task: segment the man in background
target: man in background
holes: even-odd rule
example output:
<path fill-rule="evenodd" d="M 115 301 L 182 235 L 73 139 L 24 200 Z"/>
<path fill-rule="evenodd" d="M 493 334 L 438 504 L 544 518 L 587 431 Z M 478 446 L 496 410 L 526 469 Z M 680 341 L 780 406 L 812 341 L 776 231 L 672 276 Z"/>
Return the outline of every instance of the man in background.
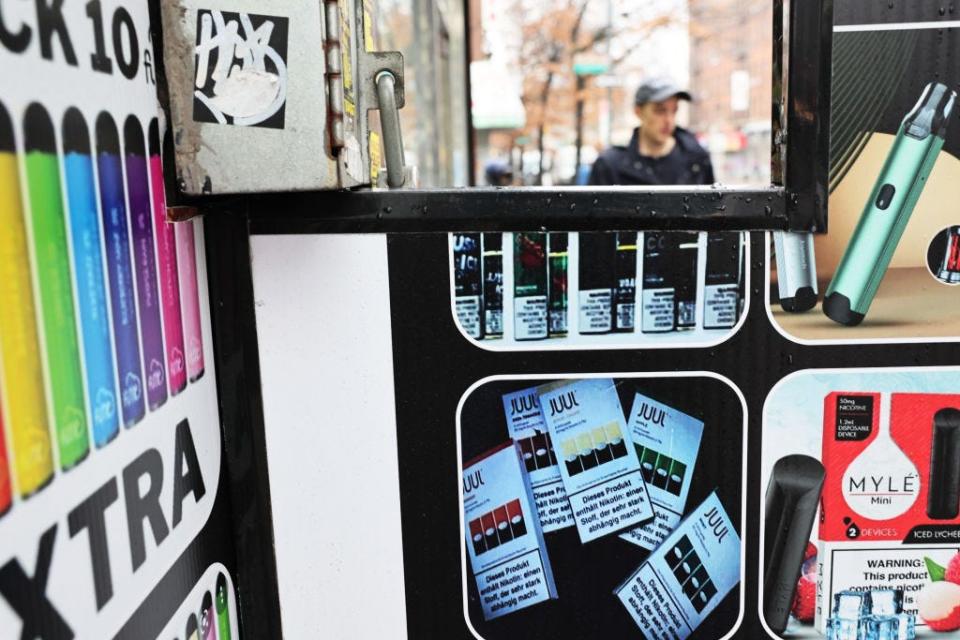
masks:
<path fill-rule="evenodd" d="M 594 164 L 589 177 L 589 185 L 664 185 L 711 184 L 715 181 L 709 153 L 699 144 L 691 132 L 676 125 L 676 117 L 680 100 L 692 101 L 692 95 L 667 78 L 652 78 L 641 84 L 635 95 L 635 112 L 641 123 L 633 132 L 632 138 L 627 146 L 614 146 L 604 150 Z"/>

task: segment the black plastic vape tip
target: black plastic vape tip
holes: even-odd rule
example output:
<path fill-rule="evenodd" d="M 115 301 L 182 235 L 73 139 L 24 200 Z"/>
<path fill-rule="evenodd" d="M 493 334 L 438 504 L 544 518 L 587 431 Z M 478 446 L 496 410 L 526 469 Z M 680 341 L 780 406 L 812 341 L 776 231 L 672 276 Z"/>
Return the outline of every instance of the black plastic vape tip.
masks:
<path fill-rule="evenodd" d="M 806 455 L 791 455 L 780 459 L 774 465 L 768 485 L 765 499 L 764 550 L 764 618 L 772 631 L 779 634 L 786 628 L 812 527 L 817 513 L 826 471 L 820 461 Z"/>
<path fill-rule="evenodd" d="M 931 83 L 926 86 L 917 104 L 904 120 L 904 127 L 905 135 L 919 140 L 923 140 L 932 135 L 945 139 L 946 130 L 955 105 L 956 93 L 941 83 Z"/>
<path fill-rule="evenodd" d="M 927 514 L 931 519 L 940 520 L 956 519 L 960 513 L 960 410 L 953 408 L 942 408 L 934 415 L 928 490 Z"/>
<path fill-rule="evenodd" d="M 817 300 L 817 295 L 811 286 L 800 287 L 795 293 L 794 296 L 780 299 L 780 304 L 783 310 L 789 313 L 800 313 L 808 311 L 816 306 Z"/>
<path fill-rule="evenodd" d="M 852 309 L 850 299 L 846 296 L 837 292 L 833 292 L 825 297 L 822 309 L 825 315 L 836 322 L 846 326 L 858 326 L 863 320 L 866 314 L 858 313 Z"/>

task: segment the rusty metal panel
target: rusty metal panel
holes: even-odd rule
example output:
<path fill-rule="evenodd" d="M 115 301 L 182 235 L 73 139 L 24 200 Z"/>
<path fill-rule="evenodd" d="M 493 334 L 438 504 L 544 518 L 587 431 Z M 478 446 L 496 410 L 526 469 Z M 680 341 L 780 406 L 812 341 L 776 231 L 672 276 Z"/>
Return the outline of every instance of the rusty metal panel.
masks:
<path fill-rule="evenodd" d="M 165 64 L 168 84 L 179 189 L 190 195 L 333 189 L 369 181 L 369 169 L 344 171 L 329 144 L 328 123 L 327 67 L 324 50 L 324 19 L 322 2 L 243 0 L 165 0 L 161 1 Z"/>

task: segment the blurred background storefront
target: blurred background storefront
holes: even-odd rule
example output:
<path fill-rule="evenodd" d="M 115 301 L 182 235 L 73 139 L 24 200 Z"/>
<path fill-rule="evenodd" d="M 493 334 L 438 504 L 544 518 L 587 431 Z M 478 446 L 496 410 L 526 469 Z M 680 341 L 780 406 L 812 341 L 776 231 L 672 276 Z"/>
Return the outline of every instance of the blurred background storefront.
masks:
<path fill-rule="evenodd" d="M 712 156 L 717 180 L 729 184 L 760 184 L 769 182 L 772 4 L 767 0 L 470 0 L 466 4 L 447 0 L 378 0 L 377 47 L 405 53 L 407 106 L 401 111 L 409 162 L 419 168 L 420 185 L 428 187 L 484 185 L 484 167 L 493 161 L 511 166 L 515 185 L 557 185 L 581 182 L 600 151 L 611 144 L 626 144 L 637 122 L 633 110 L 633 94 L 644 76 L 667 75 L 688 86 L 697 100 L 681 107 L 679 123 L 693 131 Z"/>

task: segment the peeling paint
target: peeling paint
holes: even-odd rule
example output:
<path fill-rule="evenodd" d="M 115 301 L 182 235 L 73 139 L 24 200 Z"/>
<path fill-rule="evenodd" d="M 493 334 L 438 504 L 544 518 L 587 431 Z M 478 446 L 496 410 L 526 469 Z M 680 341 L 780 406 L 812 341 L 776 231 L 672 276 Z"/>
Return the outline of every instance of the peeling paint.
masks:
<path fill-rule="evenodd" d="M 178 0 L 161 0 L 161 17 L 164 36 L 164 59 L 170 95 L 170 105 L 174 122 L 179 123 L 174 132 L 176 161 L 178 173 L 178 182 L 184 191 L 195 193 L 201 188 L 207 176 L 207 172 L 197 159 L 202 145 L 201 126 L 192 119 L 195 35 L 186 20 L 187 11 Z"/>

